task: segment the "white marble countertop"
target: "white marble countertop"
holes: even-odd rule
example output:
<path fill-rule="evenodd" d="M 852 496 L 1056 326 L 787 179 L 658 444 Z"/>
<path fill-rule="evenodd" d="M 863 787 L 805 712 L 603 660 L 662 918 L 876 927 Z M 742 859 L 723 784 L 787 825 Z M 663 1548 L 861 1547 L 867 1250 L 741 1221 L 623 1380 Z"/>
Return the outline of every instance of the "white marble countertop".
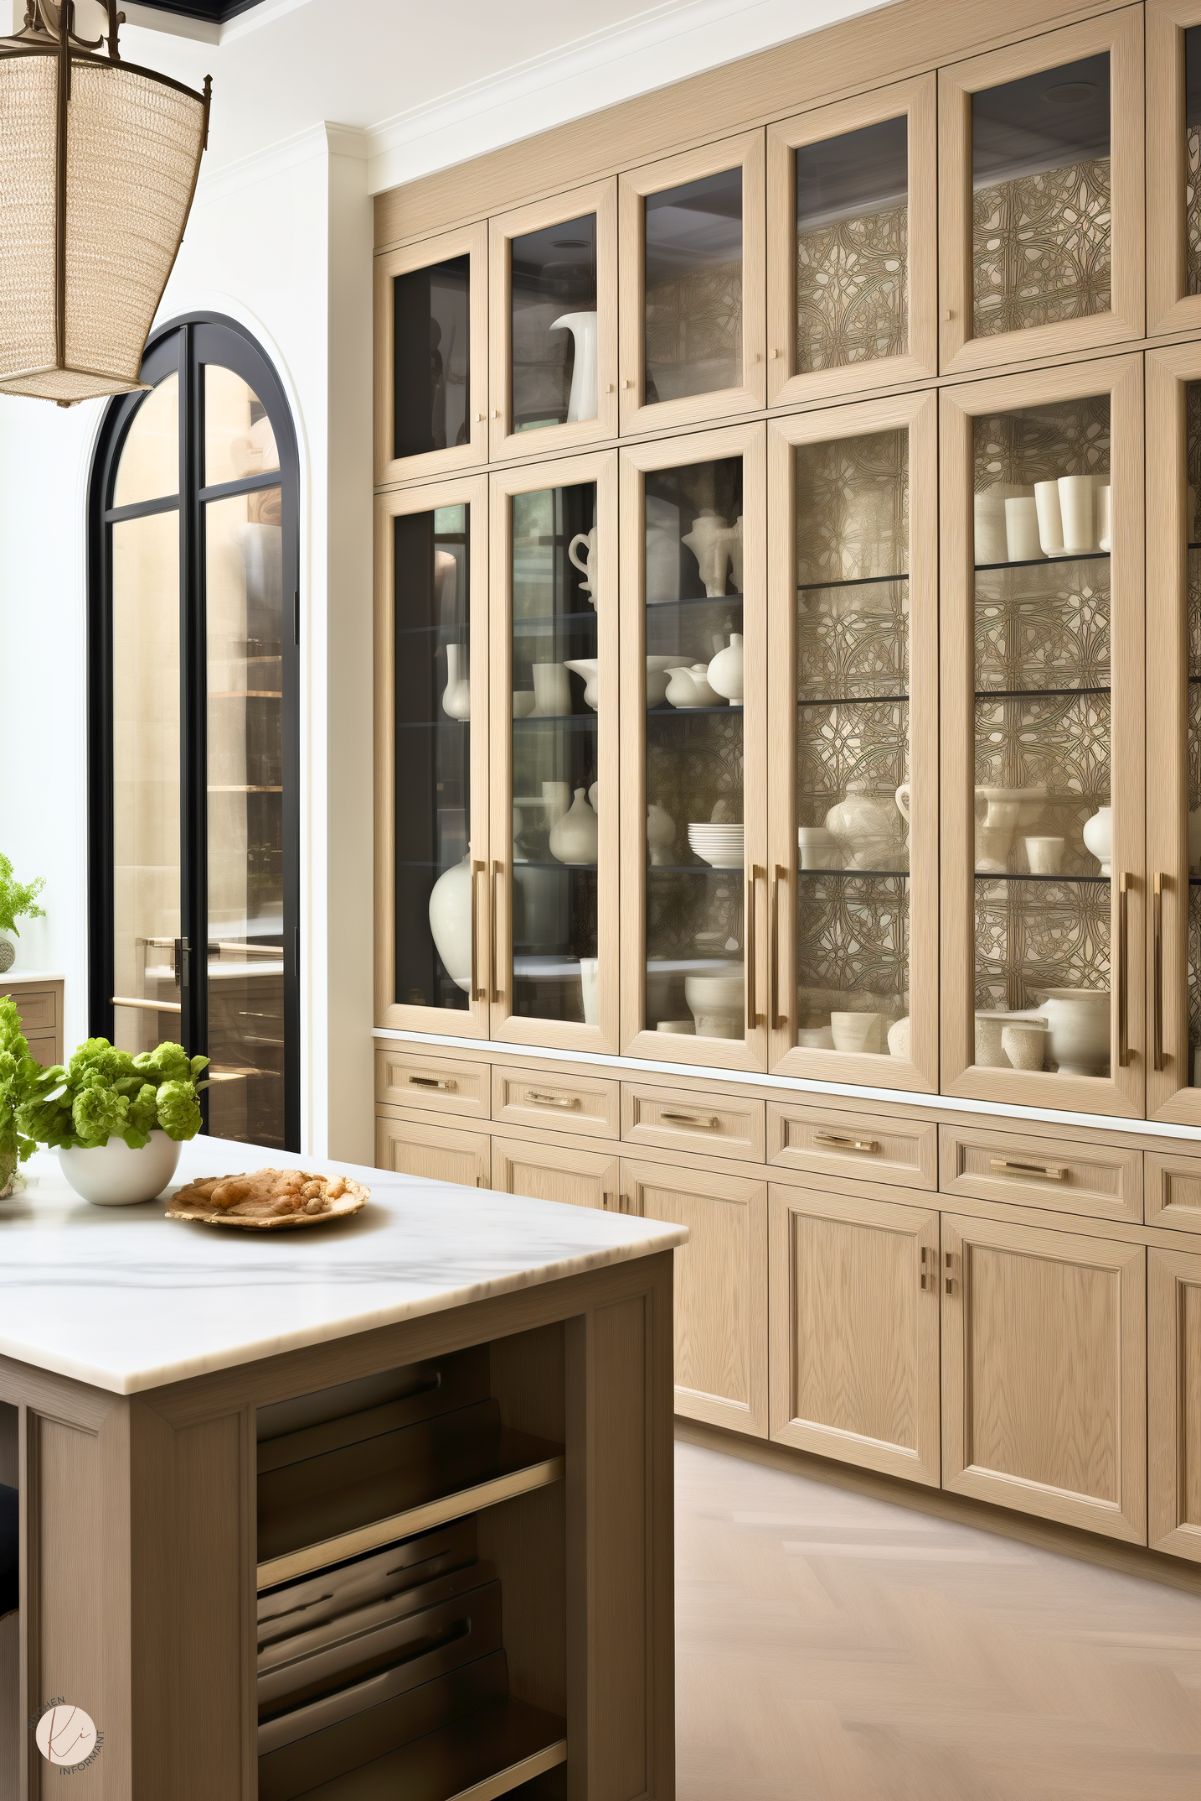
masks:
<path fill-rule="evenodd" d="M 57 1154 L 40 1150 L 25 1167 L 26 1185 L 0 1204 L 0 1354 L 116 1393 L 129 1394 L 668 1249 L 687 1239 L 684 1228 L 630 1216 L 479 1190 L 201 1137 L 184 1146 L 177 1181 L 272 1166 L 349 1173 L 372 1189 L 367 1209 L 344 1222 L 305 1229 L 263 1232 L 167 1220 L 161 1201 L 130 1208 L 103 1209 L 81 1201 L 60 1177 Z"/>

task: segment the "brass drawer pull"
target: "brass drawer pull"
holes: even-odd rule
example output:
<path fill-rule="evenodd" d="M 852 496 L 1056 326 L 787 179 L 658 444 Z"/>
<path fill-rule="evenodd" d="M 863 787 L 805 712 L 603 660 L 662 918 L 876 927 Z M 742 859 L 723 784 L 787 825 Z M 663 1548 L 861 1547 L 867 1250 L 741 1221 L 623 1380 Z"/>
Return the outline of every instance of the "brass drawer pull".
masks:
<path fill-rule="evenodd" d="M 685 1113 L 670 1111 L 665 1111 L 659 1116 L 663 1122 L 683 1124 L 708 1129 L 717 1129 L 720 1122 L 718 1116 Z"/>
<path fill-rule="evenodd" d="M 527 1103 L 532 1103 L 569 1109 L 574 1109 L 579 1107 L 581 1103 L 578 1097 L 548 1094 L 540 1091 L 528 1090 L 525 1097 Z"/>
<path fill-rule="evenodd" d="M 431 1076 L 409 1075 L 406 1080 L 411 1085 L 444 1092 L 453 1092 L 457 1087 L 457 1079 L 449 1078 L 436 1078 Z"/>
<path fill-rule="evenodd" d="M 1035 1175 L 1051 1181 L 1064 1181 L 1068 1179 L 1069 1171 L 1066 1165 L 1042 1164 L 998 1157 L 990 1158 L 990 1167 L 993 1171 L 1004 1174 L 1026 1174 Z"/>
<path fill-rule="evenodd" d="M 814 1133 L 814 1144 L 820 1146 L 848 1150 L 861 1153 L 874 1154 L 878 1153 L 881 1147 L 878 1141 L 873 1139 L 862 1139 L 819 1130 Z"/>

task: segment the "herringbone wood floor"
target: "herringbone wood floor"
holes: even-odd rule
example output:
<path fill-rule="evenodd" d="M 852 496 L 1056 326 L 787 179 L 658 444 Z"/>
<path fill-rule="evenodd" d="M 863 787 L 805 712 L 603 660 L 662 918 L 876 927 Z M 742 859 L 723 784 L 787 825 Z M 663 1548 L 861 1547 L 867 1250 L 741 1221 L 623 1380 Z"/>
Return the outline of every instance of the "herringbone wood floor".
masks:
<path fill-rule="evenodd" d="M 684 1441 L 677 1446 L 678 1801 L 1201 1801 L 1201 1597 Z"/>

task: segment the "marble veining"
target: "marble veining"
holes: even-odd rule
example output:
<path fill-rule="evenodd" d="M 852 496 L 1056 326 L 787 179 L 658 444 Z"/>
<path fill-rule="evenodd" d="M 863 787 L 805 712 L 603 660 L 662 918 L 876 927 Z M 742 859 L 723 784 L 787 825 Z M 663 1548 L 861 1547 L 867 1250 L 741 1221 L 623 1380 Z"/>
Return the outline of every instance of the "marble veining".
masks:
<path fill-rule="evenodd" d="M 61 1178 L 55 1153 L 39 1152 L 26 1167 L 26 1186 L 0 1205 L 0 1354 L 120 1394 L 129 1394 L 657 1252 L 685 1242 L 687 1232 L 676 1225 L 464 1187 L 199 1137 L 183 1151 L 176 1185 L 204 1176 L 274 1166 L 348 1173 L 372 1189 L 366 1211 L 341 1223 L 293 1232 L 256 1232 L 166 1220 L 161 1202 L 125 1209 L 96 1208 L 78 1199 Z"/>

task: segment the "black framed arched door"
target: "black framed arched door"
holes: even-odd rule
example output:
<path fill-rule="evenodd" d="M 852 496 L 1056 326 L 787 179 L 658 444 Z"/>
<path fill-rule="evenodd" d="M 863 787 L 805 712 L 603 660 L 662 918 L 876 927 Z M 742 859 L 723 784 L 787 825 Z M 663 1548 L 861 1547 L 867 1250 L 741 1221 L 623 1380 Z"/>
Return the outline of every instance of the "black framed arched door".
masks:
<path fill-rule="evenodd" d="M 93 466 L 90 500 L 90 1029 L 133 1051 L 172 1037 L 212 1058 L 205 1128 L 218 1136 L 294 1150 L 299 1144 L 299 506 L 296 438 L 286 397 L 272 364 L 250 335 L 230 319 L 199 317 L 179 321 L 154 337 L 142 368 L 147 391 L 117 400 L 106 415 Z"/>

